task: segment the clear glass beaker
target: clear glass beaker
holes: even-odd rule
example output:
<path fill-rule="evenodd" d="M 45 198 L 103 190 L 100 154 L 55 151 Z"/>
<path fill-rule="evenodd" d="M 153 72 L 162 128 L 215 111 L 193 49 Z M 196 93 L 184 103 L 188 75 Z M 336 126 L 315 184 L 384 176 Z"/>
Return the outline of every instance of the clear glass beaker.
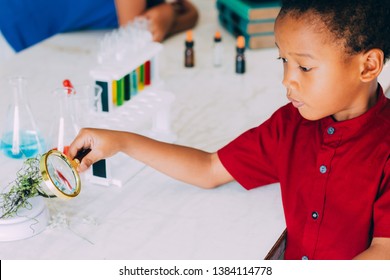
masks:
<path fill-rule="evenodd" d="M 30 158 L 35 156 L 44 152 L 45 149 L 44 144 L 44 140 L 40 131 L 39 130 L 29 106 L 29 104 L 25 94 L 27 81 L 24 77 L 12 77 L 7 80 L 12 92 L 12 97 L 9 103 L 1 136 L 1 142 L 0 146 L 3 153 L 10 158 Z"/>
<path fill-rule="evenodd" d="M 83 127 L 90 126 L 93 122 L 96 115 L 102 112 L 102 105 L 101 101 L 102 87 L 98 85 L 94 84 L 84 83 L 86 84 L 77 84 L 74 86 L 75 92 L 72 98 L 74 108 L 75 120 L 76 124 L 79 129 Z"/>
<path fill-rule="evenodd" d="M 65 154 L 67 154 L 69 146 L 76 136 L 79 130 L 75 120 L 75 112 L 73 99 L 75 95 L 75 89 L 67 87 L 62 87 L 52 90 L 52 98 L 54 98 L 54 104 L 58 103 L 57 104 L 56 109 L 56 116 L 53 120 L 52 127 L 50 131 L 50 149 L 55 149 Z"/>

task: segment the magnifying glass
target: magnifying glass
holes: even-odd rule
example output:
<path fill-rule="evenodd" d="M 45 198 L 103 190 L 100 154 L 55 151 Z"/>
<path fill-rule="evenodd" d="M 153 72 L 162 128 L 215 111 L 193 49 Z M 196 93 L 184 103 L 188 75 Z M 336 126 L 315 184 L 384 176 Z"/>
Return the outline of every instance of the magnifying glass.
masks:
<path fill-rule="evenodd" d="M 80 193 L 81 187 L 81 182 L 80 177 L 77 171 L 77 167 L 81 160 L 90 150 L 89 148 L 78 153 L 74 160 L 72 160 L 58 150 L 49 150 L 47 153 L 43 154 L 40 160 L 40 170 L 43 180 L 41 187 L 40 195 L 47 197 L 57 197 L 65 199 L 70 199 L 76 197 Z"/>

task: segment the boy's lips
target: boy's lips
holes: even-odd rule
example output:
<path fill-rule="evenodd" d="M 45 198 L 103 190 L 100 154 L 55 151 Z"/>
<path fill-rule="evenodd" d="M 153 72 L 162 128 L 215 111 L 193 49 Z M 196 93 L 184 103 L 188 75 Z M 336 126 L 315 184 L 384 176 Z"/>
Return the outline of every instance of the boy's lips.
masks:
<path fill-rule="evenodd" d="M 288 99 L 292 104 L 294 107 L 298 108 L 303 106 L 304 104 L 305 103 L 296 100 L 290 97 L 288 97 Z"/>

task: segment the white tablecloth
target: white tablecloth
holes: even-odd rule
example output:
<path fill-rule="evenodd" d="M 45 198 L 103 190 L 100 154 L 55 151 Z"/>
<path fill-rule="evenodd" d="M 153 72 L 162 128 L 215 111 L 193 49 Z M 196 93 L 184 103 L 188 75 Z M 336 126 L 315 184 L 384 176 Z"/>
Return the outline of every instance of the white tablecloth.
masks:
<path fill-rule="evenodd" d="M 51 216 L 51 224 L 44 232 L 29 239 L 0 243 L 0 259 L 263 259 L 285 227 L 279 185 L 275 184 L 250 191 L 246 191 L 235 182 L 212 190 L 204 190 L 174 180 L 146 166 L 141 171 L 129 178 L 121 188 L 97 186 L 84 182 L 81 194 L 71 201 L 46 200 Z M 261 123 L 279 107 L 287 102 L 284 89 L 281 83 L 283 73 L 276 48 L 246 51 L 247 71 L 244 75 L 237 75 L 234 70 L 235 38 L 219 27 L 214 2 L 206 0 L 194 0 L 200 11 L 200 22 L 194 30 L 196 64 L 193 69 L 184 68 L 183 63 L 185 34 L 179 34 L 165 41 L 160 60 L 160 74 L 164 82 L 163 87 L 173 93 L 176 99 L 172 109 L 172 129 L 178 138 L 177 143 L 213 151 L 221 147 L 247 129 Z M 1 101 L 9 92 L 5 91 L 5 78 L 14 75 L 25 75 L 29 81 L 28 93 L 31 107 L 37 122 L 46 131 L 55 107 L 47 101 L 51 90 L 61 85 L 62 81 L 67 78 L 76 83 L 92 82 L 88 73 L 90 68 L 95 65 L 98 42 L 107 31 L 63 33 L 20 53 L 7 63 L 0 66 L 0 79 Z M 22 162 L 0 156 L 0 182 L 3 186 L 12 179 Z M 224 58 L 222 67 L 213 68 L 212 49 L 214 32 L 221 29 L 224 46 Z M 387 65 L 379 80 L 386 88 L 390 83 L 389 68 Z M 0 113 L 4 116 L 5 104 L 2 100 L 0 104 Z"/>

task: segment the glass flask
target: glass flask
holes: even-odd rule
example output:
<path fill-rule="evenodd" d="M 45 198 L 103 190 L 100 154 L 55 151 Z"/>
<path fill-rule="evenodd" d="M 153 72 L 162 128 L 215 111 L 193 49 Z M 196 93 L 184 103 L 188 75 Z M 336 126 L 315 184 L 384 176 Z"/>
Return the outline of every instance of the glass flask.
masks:
<path fill-rule="evenodd" d="M 54 104 L 58 103 L 57 104 L 56 116 L 53 120 L 52 127 L 50 131 L 50 149 L 55 149 L 67 155 L 69 146 L 76 136 L 79 130 L 78 126 L 75 119 L 75 110 L 74 106 L 75 90 L 69 87 L 62 87 L 52 90 L 52 98 L 54 98 Z"/>
<path fill-rule="evenodd" d="M 22 77 L 13 77 L 8 79 L 8 83 L 11 89 L 12 93 L 9 103 L 1 136 L 1 142 L 0 146 L 3 153 L 10 158 L 21 159 L 30 158 L 43 153 L 45 149 L 44 144 L 44 140 L 40 131 L 38 128 L 25 95 L 27 80 Z"/>

